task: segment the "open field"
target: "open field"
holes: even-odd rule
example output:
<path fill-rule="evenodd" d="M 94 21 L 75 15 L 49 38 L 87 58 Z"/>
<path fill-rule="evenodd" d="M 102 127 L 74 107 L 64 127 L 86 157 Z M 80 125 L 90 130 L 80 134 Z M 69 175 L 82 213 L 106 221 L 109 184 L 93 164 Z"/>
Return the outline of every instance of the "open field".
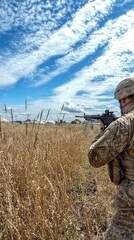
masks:
<path fill-rule="evenodd" d="M 89 165 L 87 157 L 87 152 L 90 144 L 98 130 L 97 126 L 92 129 L 90 125 L 55 125 L 51 126 L 43 125 L 22 125 L 2 124 L 0 130 L 0 222 L 0 239 L 3 240 L 91 240 L 102 240 L 109 223 L 111 217 L 113 213 L 112 204 L 112 200 L 116 192 L 116 188 L 108 179 L 106 167 L 95 169 Z"/>

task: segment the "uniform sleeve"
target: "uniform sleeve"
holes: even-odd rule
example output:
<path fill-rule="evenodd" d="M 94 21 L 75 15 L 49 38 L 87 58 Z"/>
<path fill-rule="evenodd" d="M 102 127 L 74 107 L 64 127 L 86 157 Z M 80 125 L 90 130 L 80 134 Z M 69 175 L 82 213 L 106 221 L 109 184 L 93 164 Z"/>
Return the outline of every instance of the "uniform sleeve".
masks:
<path fill-rule="evenodd" d="M 100 137 L 100 138 L 92 142 L 91 146 L 90 146 L 88 154 L 88 158 L 90 163 L 93 167 L 100 167 L 106 164 L 112 160 L 119 154 L 123 151 L 126 146 L 127 146 L 129 137 L 128 124 L 123 117 L 122 118 L 115 121 L 111 123 L 108 127 L 103 133 Z"/>

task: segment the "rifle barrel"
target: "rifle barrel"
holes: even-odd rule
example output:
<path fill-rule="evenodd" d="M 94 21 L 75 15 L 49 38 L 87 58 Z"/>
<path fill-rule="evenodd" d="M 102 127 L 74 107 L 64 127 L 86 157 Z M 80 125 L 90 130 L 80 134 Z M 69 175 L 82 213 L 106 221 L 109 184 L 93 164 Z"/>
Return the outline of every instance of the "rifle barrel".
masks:
<path fill-rule="evenodd" d="M 80 118 L 84 118 L 84 116 L 74 116 Z"/>

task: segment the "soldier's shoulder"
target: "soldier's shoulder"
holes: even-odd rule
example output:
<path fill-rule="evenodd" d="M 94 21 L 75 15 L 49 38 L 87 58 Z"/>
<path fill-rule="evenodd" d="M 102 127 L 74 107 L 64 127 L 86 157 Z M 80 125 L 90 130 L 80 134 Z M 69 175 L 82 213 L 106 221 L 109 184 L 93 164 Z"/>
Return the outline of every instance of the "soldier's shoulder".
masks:
<path fill-rule="evenodd" d="M 124 115 L 125 118 L 130 119 L 128 118 L 134 119 L 134 110 L 131 111 Z"/>
<path fill-rule="evenodd" d="M 116 120 L 118 125 L 118 123 L 121 124 L 129 125 L 131 121 L 132 122 L 134 123 L 134 110 L 132 111 L 131 111 L 120 117 Z"/>
<path fill-rule="evenodd" d="M 134 120 L 134 110 L 132 114 L 132 112 L 126 113 L 128 114 L 123 115 L 116 120 L 115 123 L 115 124 L 119 125 L 117 124 L 127 124 L 125 125 L 129 124 L 129 119 L 133 118 Z"/>
<path fill-rule="evenodd" d="M 131 129 L 133 132 L 134 126 L 134 110 L 132 113 L 132 111 L 120 117 L 115 121 L 110 124 L 108 128 L 108 130 L 111 130 L 109 131 L 114 133 L 112 134 L 118 135 L 119 133 L 119 135 L 123 133 L 127 134 Z"/>
<path fill-rule="evenodd" d="M 123 131 L 127 131 L 129 127 L 129 123 L 128 119 L 124 116 L 122 116 L 120 117 L 116 120 L 111 123 L 106 130 L 111 132 L 111 134 L 116 134 L 123 130 Z"/>

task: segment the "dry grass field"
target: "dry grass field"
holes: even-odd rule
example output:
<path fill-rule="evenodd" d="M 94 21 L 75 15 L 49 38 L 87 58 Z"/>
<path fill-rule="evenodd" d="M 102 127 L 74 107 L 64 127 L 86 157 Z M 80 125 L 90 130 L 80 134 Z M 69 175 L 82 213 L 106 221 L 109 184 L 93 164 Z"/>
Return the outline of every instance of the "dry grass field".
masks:
<path fill-rule="evenodd" d="M 23 125 L 2 124 L 0 128 L 0 220 L 0 239 L 3 240 L 91 240 L 100 240 L 104 239 L 105 232 L 107 228 L 113 213 L 112 204 L 112 200 L 115 194 L 116 189 L 112 183 L 108 179 L 106 167 L 98 169 L 93 168 L 88 164 L 87 153 L 90 143 L 98 131 L 97 126 L 92 129 L 90 125 L 42 125 Z"/>

